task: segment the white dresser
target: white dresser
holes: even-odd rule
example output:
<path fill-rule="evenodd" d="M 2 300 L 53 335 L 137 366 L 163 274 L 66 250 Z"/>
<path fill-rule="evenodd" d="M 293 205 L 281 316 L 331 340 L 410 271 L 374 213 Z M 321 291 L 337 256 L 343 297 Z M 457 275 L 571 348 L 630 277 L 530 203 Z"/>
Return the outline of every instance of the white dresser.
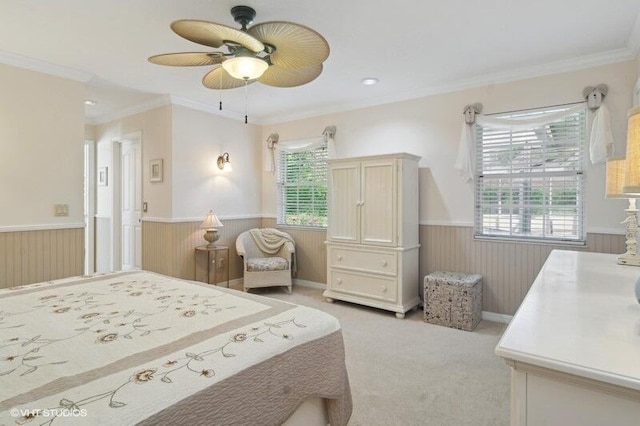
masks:
<path fill-rule="evenodd" d="M 393 311 L 398 318 L 403 318 L 406 312 L 419 304 L 418 253 L 419 249 L 418 204 L 418 156 L 402 153 L 396 154 L 329 160 L 329 176 L 327 247 L 327 289 L 323 296 L 330 302 L 337 299 Z"/>
<path fill-rule="evenodd" d="M 640 276 L 640 267 L 616 265 L 616 255 L 555 250 L 550 255 L 496 348 L 496 354 L 504 358 L 511 368 L 511 424 L 532 426 L 545 425 L 604 425 L 619 426 L 640 424 L 640 306 L 634 298 L 634 283 Z"/>

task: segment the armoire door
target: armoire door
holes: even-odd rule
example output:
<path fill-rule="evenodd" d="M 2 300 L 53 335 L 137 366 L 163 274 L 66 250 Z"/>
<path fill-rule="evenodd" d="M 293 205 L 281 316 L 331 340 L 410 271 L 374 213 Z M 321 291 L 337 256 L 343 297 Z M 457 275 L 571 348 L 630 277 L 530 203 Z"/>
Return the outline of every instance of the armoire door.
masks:
<path fill-rule="evenodd" d="M 397 174 L 396 159 L 382 159 L 362 162 L 361 191 L 360 209 L 361 231 L 360 240 L 361 244 L 383 245 L 388 246 L 395 245 L 397 240 Z"/>
<path fill-rule="evenodd" d="M 360 185 L 360 162 L 342 162 L 329 167 L 329 194 L 328 205 L 329 209 L 327 233 L 327 238 L 332 241 L 349 242 L 359 242 L 360 236 L 359 228 L 360 226 L 359 214 L 361 198 Z"/>

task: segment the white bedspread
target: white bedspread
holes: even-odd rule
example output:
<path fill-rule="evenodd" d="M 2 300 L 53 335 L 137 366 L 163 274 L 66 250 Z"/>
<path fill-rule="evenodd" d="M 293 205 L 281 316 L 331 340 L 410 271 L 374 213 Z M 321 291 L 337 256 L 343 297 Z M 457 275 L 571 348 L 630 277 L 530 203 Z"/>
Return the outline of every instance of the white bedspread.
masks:
<path fill-rule="evenodd" d="M 37 424 L 134 424 L 153 418 L 153 423 L 182 415 L 192 423 L 210 424 L 212 418 L 233 420 L 234 412 L 214 413 L 217 399 L 247 397 L 246 402 L 264 400 L 266 395 L 233 395 L 227 386 L 235 381 L 270 381 L 276 363 L 267 361 L 282 355 L 282 365 L 289 365 L 291 370 L 304 370 L 285 357 L 298 358 L 306 352 L 318 352 L 316 345 L 324 339 L 342 342 L 339 323 L 332 317 L 319 311 L 257 296 L 146 272 L 130 272 L 56 281 L 0 291 L 0 424 L 22 424 L 33 421 Z M 327 390 L 303 391 L 315 395 L 288 395 L 285 405 L 280 394 L 277 404 L 286 407 L 261 407 L 256 414 L 266 409 L 283 412 L 272 415 L 276 423 L 286 418 L 305 397 L 312 396 L 343 399 L 338 410 L 340 419 L 351 410 L 346 371 L 343 379 L 335 377 L 329 387 L 342 387 L 341 395 L 327 395 Z M 314 386 L 315 377 L 308 376 L 309 384 L 283 383 L 282 389 Z M 219 410 L 236 410 L 238 406 L 235 401 L 224 401 Z M 226 392 L 217 396 L 215 389 L 219 383 Z M 243 419 L 255 409 L 257 403 L 238 418 Z M 264 382 L 267 389 L 275 384 Z M 172 412 L 174 404 L 182 407 Z"/>

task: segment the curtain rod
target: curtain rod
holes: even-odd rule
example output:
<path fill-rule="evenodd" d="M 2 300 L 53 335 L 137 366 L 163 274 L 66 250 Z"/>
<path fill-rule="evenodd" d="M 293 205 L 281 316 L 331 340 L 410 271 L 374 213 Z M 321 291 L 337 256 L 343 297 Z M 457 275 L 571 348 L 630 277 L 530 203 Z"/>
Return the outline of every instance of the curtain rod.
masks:
<path fill-rule="evenodd" d="M 577 102 L 566 103 L 546 106 L 514 110 L 510 111 L 498 112 L 489 114 L 485 114 L 486 116 L 501 115 L 514 113 L 519 112 L 533 111 L 565 106 L 572 106 L 582 104 L 586 104 L 586 101 L 575 101 Z"/>

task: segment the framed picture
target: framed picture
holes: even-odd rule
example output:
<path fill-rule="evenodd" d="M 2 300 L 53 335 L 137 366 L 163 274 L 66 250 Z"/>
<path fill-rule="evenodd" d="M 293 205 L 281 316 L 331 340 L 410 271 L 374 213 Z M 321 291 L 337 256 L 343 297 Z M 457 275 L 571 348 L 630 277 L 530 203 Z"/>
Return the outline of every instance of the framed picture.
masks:
<path fill-rule="evenodd" d="M 150 182 L 163 182 L 163 159 L 156 159 L 154 160 L 150 160 Z"/>
<path fill-rule="evenodd" d="M 108 186 L 108 167 L 100 167 L 99 169 L 98 167 L 97 182 L 98 186 Z"/>

